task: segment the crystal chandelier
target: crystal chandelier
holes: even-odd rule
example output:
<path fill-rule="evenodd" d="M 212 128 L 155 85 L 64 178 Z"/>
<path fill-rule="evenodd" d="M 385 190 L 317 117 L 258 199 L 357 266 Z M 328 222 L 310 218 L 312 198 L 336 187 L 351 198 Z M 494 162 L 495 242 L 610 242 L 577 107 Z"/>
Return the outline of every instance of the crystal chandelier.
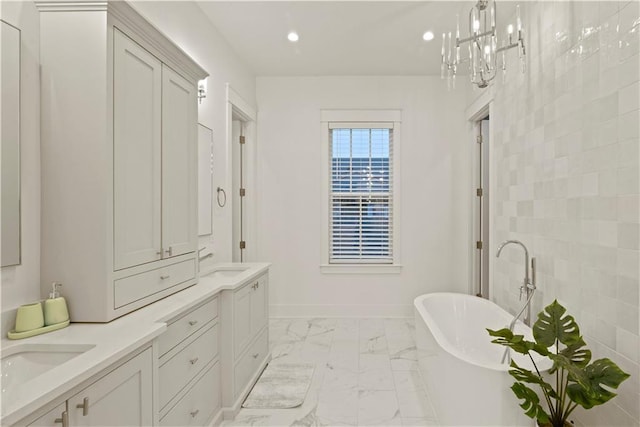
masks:
<path fill-rule="evenodd" d="M 469 12 L 468 24 L 469 28 L 469 37 L 460 39 L 460 27 L 458 18 L 456 23 L 455 46 L 452 41 L 452 33 L 442 35 L 442 48 L 441 77 L 448 79 L 449 83 L 455 85 L 455 78 L 459 65 L 463 62 L 469 61 L 469 70 L 471 82 L 481 88 L 487 87 L 490 81 L 494 79 L 498 72 L 498 59 L 500 55 L 500 66 L 504 76 L 506 69 L 505 52 L 512 48 L 518 48 L 518 53 L 523 73 L 525 69 L 525 51 L 524 38 L 519 6 L 516 6 L 516 38 L 514 42 L 514 28 L 512 24 L 507 25 L 506 38 L 499 42 L 496 27 L 496 0 L 479 0 Z M 468 59 L 461 59 L 461 45 L 468 43 Z"/>

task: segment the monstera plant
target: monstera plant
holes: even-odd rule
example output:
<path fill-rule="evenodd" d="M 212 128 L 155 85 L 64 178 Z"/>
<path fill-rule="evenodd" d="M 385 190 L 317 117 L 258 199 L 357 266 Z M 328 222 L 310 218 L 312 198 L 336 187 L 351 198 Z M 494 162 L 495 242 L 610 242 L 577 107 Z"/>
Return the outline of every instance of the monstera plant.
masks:
<path fill-rule="evenodd" d="M 517 335 L 507 328 L 495 331 L 487 329 L 490 335 L 497 338 L 491 342 L 505 346 L 518 353 L 528 355 L 536 372 L 524 368 L 511 361 L 509 373 L 517 380 L 511 388 L 515 395 L 522 401 L 520 405 L 528 416 L 537 420 L 540 426 L 563 427 L 569 425 L 569 417 L 579 404 L 586 409 L 605 403 L 617 395 L 609 389 L 615 389 L 630 376 L 621 370 L 614 362 L 607 358 L 592 361 L 591 351 L 587 349 L 575 319 L 566 313 L 566 309 L 555 300 L 540 313 L 533 327 L 533 336 L 536 342 L 525 340 L 523 335 Z M 532 351 L 550 359 L 553 363 L 548 376 L 544 377 L 532 357 Z M 540 387 L 546 406 L 542 405 L 538 394 L 526 384 L 531 384 Z"/>

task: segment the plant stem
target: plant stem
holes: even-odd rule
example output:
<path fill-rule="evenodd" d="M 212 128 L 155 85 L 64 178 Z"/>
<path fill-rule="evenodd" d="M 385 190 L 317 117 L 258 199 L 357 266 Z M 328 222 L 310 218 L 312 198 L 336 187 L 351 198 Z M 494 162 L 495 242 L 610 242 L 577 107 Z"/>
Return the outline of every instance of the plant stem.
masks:
<path fill-rule="evenodd" d="M 562 400 L 561 401 L 560 412 L 561 410 L 560 414 L 563 419 L 566 418 L 565 413 L 565 404 L 566 392 L 566 388 L 568 385 L 568 374 L 565 379 L 565 371 L 566 370 L 562 369 L 560 370 L 561 374 L 561 387 L 560 391 Z M 568 405 L 570 405 L 571 401 L 570 402 L 569 400 Z"/>
<path fill-rule="evenodd" d="M 553 419 L 554 417 L 555 411 L 550 398 L 548 395 L 548 393 L 544 387 L 541 387 L 544 396 L 551 414 L 551 418 Z M 541 373 L 540 373 L 534 360 L 530 353 L 530 351 L 527 351 L 527 355 L 528 355 L 537 374 L 540 379 L 544 382 L 544 380 L 542 377 Z"/>
<path fill-rule="evenodd" d="M 577 403 L 574 403 L 572 407 L 570 402 L 569 404 L 565 416 L 567 420 L 569 416 L 574 410 L 575 410 L 578 405 Z"/>

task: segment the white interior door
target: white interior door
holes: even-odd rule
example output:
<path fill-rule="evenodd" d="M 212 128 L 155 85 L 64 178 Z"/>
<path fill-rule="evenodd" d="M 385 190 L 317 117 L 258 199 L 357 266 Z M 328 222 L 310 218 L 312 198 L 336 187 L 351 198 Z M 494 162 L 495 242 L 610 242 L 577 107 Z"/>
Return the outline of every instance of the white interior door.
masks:
<path fill-rule="evenodd" d="M 162 244 L 165 258 L 179 255 L 195 251 L 197 236 L 197 116 L 196 87 L 164 64 L 162 70 L 162 203 Z"/>
<path fill-rule="evenodd" d="M 240 262 L 244 261 L 244 248 L 246 244 L 244 233 L 244 221 L 245 211 L 244 200 L 246 196 L 246 192 L 244 175 L 245 171 L 244 152 L 244 143 L 239 143 L 244 136 L 243 131 L 244 122 L 235 118 L 232 122 L 232 213 L 232 237 L 233 241 L 232 258 L 233 262 Z"/>
<path fill-rule="evenodd" d="M 118 30 L 114 30 L 114 267 L 116 270 L 160 259 L 161 249 L 161 62 L 148 52 Z"/>
<path fill-rule="evenodd" d="M 475 215 L 474 222 L 474 235 L 476 239 L 476 253 L 474 259 L 474 289 L 477 295 L 485 298 L 489 298 L 489 273 L 490 239 L 489 229 L 490 225 L 489 216 L 489 148 L 490 136 L 489 117 L 476 122 L 476 144 L 477 148 L 474 184 L 476 187 L 476 205 L 474 208 Z"/>

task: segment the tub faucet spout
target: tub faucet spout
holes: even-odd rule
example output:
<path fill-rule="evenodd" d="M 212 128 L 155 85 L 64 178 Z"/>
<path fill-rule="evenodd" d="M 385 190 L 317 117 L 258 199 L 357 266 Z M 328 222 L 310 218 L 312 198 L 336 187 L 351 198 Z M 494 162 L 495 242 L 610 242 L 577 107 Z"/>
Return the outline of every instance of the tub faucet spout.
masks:
<path fill-rule="evenodd" d="M 525 254 L 524 275 L 523 285 L 520 288 L 520 299 L 522 299 L 523 294 L 526 294 L 526 298 L 527 302 L 523 308 L 527 309 L 524 315 L 524 321 L 529 327 L 531 322 L 530 305 L 531 298 L 536 288 L 535 279 L 536 276 L 535 271 L 535 258 L 531 258 L 531 268 L 532 272 L 531 276 L 533 280 L 530 278 L 529 271 L 529 253 L 525 245 L 521 242 L 517 240 L 508 240 L 499 245 L 496 255 L 496 257 L 499 257 L 504 247 L 509 244 L 515 244 L 521 246 L 523 249 Z M 519 316 L 516 316 L 513 322 L 514 325 Z"/>

